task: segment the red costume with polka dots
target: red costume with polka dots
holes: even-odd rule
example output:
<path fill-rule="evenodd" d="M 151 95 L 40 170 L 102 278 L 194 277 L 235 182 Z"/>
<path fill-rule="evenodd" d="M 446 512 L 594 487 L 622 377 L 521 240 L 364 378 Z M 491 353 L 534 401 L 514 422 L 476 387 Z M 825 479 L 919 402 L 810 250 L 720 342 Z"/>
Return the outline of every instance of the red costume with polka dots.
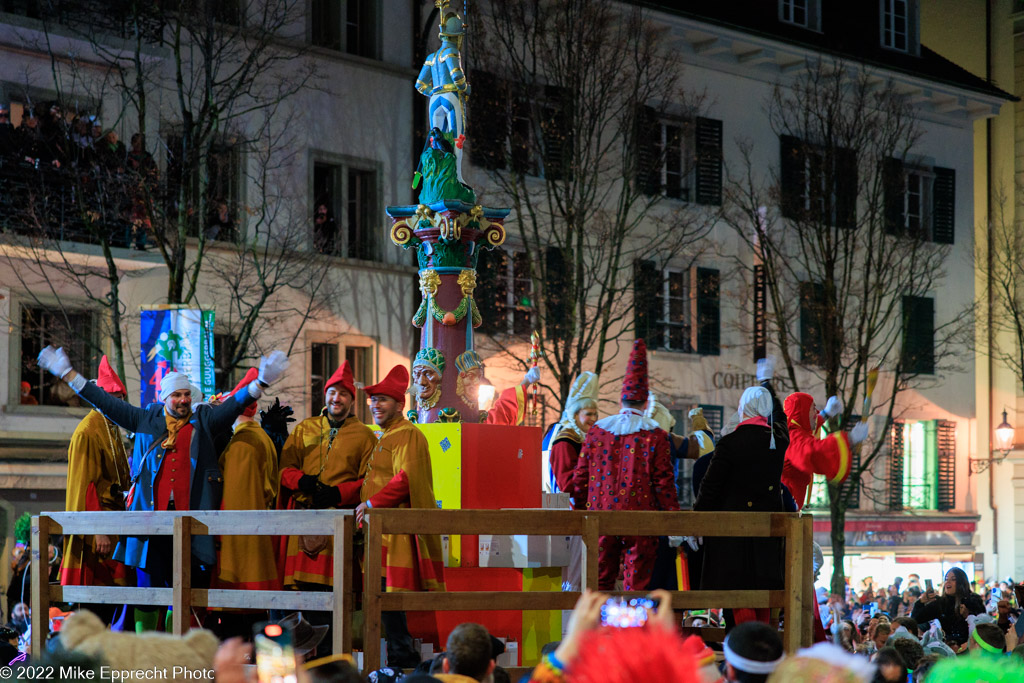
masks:
<path fill-rule="evenodd" d="M 675 487 L 668 435 L 655 421 L 644 416 L 642 410 L 624 406 L 620 413 L 600 420 L 589 430 L 573 474 L 571 492 L 575 509 L 604 510 L 679 510 L 677 491 Z M 621 566 L 625 590 L 645 590 L 648 584 L 654 563 L 658 538 L 646 536 L 602 536 L 599 540 L 599 590 L 613 589 Z M 634 343 L 623 385 L 622 401 L 646 402 L 648 396 L 646 350 L 643 339 Z"/>

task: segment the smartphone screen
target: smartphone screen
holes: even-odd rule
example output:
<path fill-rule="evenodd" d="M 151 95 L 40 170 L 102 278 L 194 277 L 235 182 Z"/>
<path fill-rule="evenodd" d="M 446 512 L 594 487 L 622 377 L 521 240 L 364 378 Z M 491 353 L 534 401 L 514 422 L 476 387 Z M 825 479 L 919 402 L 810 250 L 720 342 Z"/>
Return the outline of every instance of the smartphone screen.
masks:
<path fill-rule="evenodd" d="M 933 591 L 933 584 L 932 579 L 928 578 L 930 579 L 926 579 L 925 583 L 926 591 Z"/>
<path fill-rule="evenodd" d="M 650 613 L 654 611 L 655 606 L 652 600 L 640 598 L 632 599 L 627 602 L 621 598 L 612 597 L 601 607 L 601 625 L 619 628 L 643 626 L 647 621 Z"/>
<path fill-rule="evenodd" d="M 297 683 L 296 662 L 291 630 L 276 623 L 260 623 L 254 629 L 254 647 L 256 655 L 256 663 L 257 675 L 259 683 Z"/>

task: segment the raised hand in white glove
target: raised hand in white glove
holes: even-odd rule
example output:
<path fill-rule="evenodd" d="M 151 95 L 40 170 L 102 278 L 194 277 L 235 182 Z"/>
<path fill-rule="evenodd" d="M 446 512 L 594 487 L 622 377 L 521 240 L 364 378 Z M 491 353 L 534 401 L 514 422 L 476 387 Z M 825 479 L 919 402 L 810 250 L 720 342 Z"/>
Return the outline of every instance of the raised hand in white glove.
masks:
<path fill-rule="evenodd" d="M 836 396 L 830 396 L 828 399 L 824 409 L 823 409 L 822 414 L 826 419 L 834 417 L 840 414 L 843 410 L 843 405 L 840 399 Z"/>
<path fill-rule="evenodd" d="M 38 355 L 37 360 L 38 365 L 58 377 L 62 379 L 73 369 L 70 361 L 63 348 L 55 348 L 52 346 L 47 346 L 42 349 Z"/>
<path fill-rule="evenodd" d="M 287 356 L 283 351 L 275 350 L 268 355 L 261 358 L 259 368 L 258 381 L 264 386 L 270 385 L 278 379 L 285 371 L 289 365 L 289 361 Z"/>
<path fill-rule="evenodd" d="M 864 441 L 868 433 L 868 426 L 866 422 L 860 422 L 852 428 L 849 433 L 849 440 L 852 445 L 856 445 Z"/>
<path fill-rule="evenodd" d="M 683 539 L 691 549 L 693 552 L 697 552 L 698 548 L 703 542 L 703 537 L 688 536 L 684 536 Z"/>
<path fill-rule="evenodd" d="M 524 376 L 523 381 L 524 387 L 535 383 L 540 380 L 540 371 L 539 367 L 532 367 Z"/>
<path fill-rule="evenodd" d="M 756 377 L 758 382 L 768 381 L 773 379 L 776 360 L 775 356 L 768 356 L 765 358 L 757 360 Z"/>

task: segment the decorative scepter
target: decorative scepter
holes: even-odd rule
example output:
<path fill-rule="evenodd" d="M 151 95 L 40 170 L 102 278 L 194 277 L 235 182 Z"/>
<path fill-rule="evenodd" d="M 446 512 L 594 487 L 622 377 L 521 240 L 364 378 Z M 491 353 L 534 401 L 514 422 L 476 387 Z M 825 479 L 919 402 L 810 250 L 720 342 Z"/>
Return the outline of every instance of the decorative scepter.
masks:
<path fill-rule="evenodd" d="M 529 358 L 531 364 L 531 368 L 537 368 L 540 357 L 541 359 L 540 340 L 540 335 L 535 329 L 531 335 L 531 348 Z M 535 382 L 532 386 L 530 392 L 530 414 L 536 416 L 538 413 L 537 402 L 538 404 L 539 383 Z"/>

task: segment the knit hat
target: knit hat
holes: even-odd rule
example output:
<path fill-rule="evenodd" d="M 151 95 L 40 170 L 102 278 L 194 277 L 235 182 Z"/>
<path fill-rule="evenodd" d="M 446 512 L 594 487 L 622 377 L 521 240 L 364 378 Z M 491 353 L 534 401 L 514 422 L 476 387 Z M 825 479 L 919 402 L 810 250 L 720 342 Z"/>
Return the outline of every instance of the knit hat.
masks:
<path fill-rule="evenodd" d="M 646 345 L 643 339 L 636 339 L 632 348 L 623 381 L 621 397 L 622 401 L 644 402 L 648 396 L 648 377 L 647 352 Z"/>
<path fill-rule="evenodd" d="M 110 365 L 107 356 L 103 355 L 99 365 L 97 385 L 102 389 L 112 394 L 128 394 L 127 389 L 122 381 Z"/>
<path fill-rule="evenodd" d="M 231 392 L 222 398 L 226 399 L 233 396 L 240 391 L 245 390 L 249 384 L 257 379 L 259 374 L 257 368 L 250 368 L 242 379 Z M 242 414 L 249 417 L 253 417 L 259 405 L 254 401 L 244 409 Z"/>
<path fill-rule="evenodd" d="M 408 371 L 404 365 L 395 365 L 383 380 L 374 385 L 363 387 L 367 396 L 379 395 L 383 395 L 391 397 L 397 400 L 400 404 L 404 404 L 405 398 L 405 394 L 408 388 L 410 376 Z"/>
<path fill-rule="evenodd" d="M 420 350 L 416 355 L 413 363 L 413 367 L 422 366 L 430 369 L 434 371 L 439 375 L 443 373 L 446 363 L 444 356 L 437 348 L 427 347 Z"/>
<path fill-rule="evenodd" d="M 183 390 L 192 390 L 192 385 L 189 377 L 183 373 L 174 371 L 168 373 L 160 380 L 158 397 L 160 401 L 165 403 L 170 395 L 176 391 Z"/>
<path fill-rule="evenodd" d="M 325 383 L 324 388 L 325 393 L 331 386 L 339 385 L 348 392 L 355 399 L 356 391 L 354 381 L 353 372 L 347 359 L 341 365 L 328 379 Z"/>

